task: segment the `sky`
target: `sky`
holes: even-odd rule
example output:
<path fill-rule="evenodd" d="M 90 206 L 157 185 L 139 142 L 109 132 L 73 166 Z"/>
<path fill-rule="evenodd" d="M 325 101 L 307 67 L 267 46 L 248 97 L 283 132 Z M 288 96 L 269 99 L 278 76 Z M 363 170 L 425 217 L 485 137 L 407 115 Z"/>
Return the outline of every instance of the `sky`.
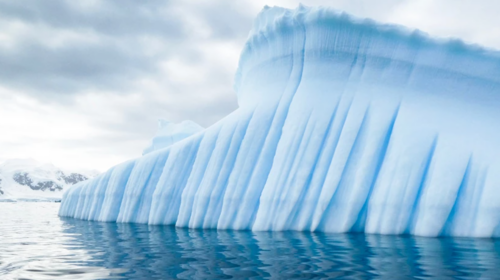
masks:
<path fill-rule="evenodd" d="M 0 162 L 12 158 L 31 158 L 68 169 L 92 169 L 103 171 L 116 164 L 140 155 L 156 131 L 158 118 L 178 122 L 189 118 L 207 128 L 238 107 L 233 87 L 233 76 L 237 67 L 239 55 L 256 16 L 265 5 L 295 8 L 300 2 L 307 6 L 326 6 L 345 11 L 359 17 L 367 17 L 382 22 L 399 24 L 418 29 L 438 37 L 462 38 L 466 42 L 480 44 L 489 48 L 500 49 L 500 0 L 329 0 L 277 1 L 243 0 L 178 0 L 174 1 L 156 0 L 92 0 L 80 1 L 44 0 L 0 0 Z"/>

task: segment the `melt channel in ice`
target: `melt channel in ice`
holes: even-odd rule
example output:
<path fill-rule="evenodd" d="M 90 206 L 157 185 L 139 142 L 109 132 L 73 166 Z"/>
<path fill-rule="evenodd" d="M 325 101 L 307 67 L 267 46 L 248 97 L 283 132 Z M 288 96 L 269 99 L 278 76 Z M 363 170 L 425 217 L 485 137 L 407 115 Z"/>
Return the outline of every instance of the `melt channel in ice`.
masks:
<path fill-rule="evenodd" d="M 347 14 L 324 8 L 309 8 L 301 6 L 294 10 L 266 7 L 257 18 L 241 56 L 235 84 L 239 108 L 216 124 L 168 146 L 117 166 L 95 179 L 81 183 L 65 193 L 59 215 L 89 220 L 162 224 L 196 228 L 354 232 L 432 236 L 460 236 L 495 237 L 500 235 L 500 53 L 459 41 L 434 39 L 421 32 L 352 17 Z"/>

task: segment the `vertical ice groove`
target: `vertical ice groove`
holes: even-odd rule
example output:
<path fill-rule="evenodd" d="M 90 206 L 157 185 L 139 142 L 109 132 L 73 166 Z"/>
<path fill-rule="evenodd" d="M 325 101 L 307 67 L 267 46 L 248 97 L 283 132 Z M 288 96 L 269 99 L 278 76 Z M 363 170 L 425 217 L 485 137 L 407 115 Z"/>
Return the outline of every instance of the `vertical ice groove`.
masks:
<path fill-rule="evenodd" d="M 436 136 L 433 141 L 431 145 L 430 149 L 423 167 L 422 176 L 421 174 L 420 182 L 412 208 L 410 212 L 410 216 L 404 233 L 408 234 L 413 233 L 415 227 L 418 219 L 418 208 L 421 198 L 422 193 L 426 185 L 427 179 L 428 174 L 430 170 L 438 139 L 438 136 Z"/>
<path fill-rule="evenodd" d="M 264 230 L 271 229 L 274 223 L 273 219 L 282 219 L 279 211 L 278 211 L 282 197 L 283 192 L 286 192 L 287 181 L 291 173 L 290 170 L 293 166 L 293 163 L 300 157 L 299 152 L 304 140 L 307 136 L 305 133 L 311 117 L 309 112 L 307 119 L 296 129 L 291 128 L 289 137 L 284 141 L 279 142 L 276 155 L 273 160 L 273 166 L 270 173 L 274 175 L 273 177 L 267 179 L 261 194 L 258 212 L 257 212 L 255 228 L 259 230 Z M 279 154 L 284 155 L 284 158 L 278 158 Z"/>
<path fill-rule="evenodd" d="M 89 181 L 84 181 L 79 183 L 71 188 L 65 193 L 63 197 L 63 202 L 65 203 L 62 203 L 59 211 L 59 215 L 63 217 L 75 217 L 76 215 L 76 210 L 78 205 L 78 201 L 80 197 L 81 192 L 83 188 L 88 182 Z"/>
<path fill-rule="evenodd" d="M 194 197 L 207 172 L 207 170 L 210 166 L 210 162 L 216 145 L 217 140 L 219 137 L 221 127 L 217 127 L 217 129 L 208 134 L 208 133 L 203 137 L 194 165 L 185 188 L 183 189 L 181 197 L 181 203 L 179 209 L 178 217 L 176 222 L 176 226 L 181 227 L 188 227 L 193 208 Z"/>
<path fill-rule="evenodd" d="M 222 128 L 215 146 L 208 167 L 203 179 L 195 193 L 194 198 L 191 215 L 188 226 L 191 228 L 198 228 L 203 227 L 211 199 L 213 199 L 212 192 L 218 187 L 217 183 L 219 179 L 224 171 L 224 167 L 227 160 L 231 144 L 235 136 L 235 131 L 238 125 L 227 125 Z"/>
<path fill-rule="evenodd" d="M 338 207 L 335 203 L 337 199 L 340 199 L 342 203 L 349 203 L 340 198 L 339 197 L 339 192 L 344 191 L 345 188 L 353 187 L 351 185 L 347 185 L 343 182 L 346 180 L 346 172 L 351 168 L 356 168 L 364 150 L 366 142 L 366 135 L 368 127 L 370 108 L 369 106 L 364 110 L 362 119 L 360 123 L 345 161 L 341 168 L 340 174 L 337 181 L 333 182 L 335 183 L 334 191 L 326 202 L 326 206 L 324 211 L 320 213 L 319 221 L 317 228 L 322 231 L 325 231 L 325 228 L 332 225 L 325 220 L 329 219 L 332 223 L 331 219 L 333 218 L 336 224 L 335 227 L 342 226 L 335 221 L 336 217 L 330 217 L 328 212 L 332 211 L 332 209 Z M 344 209 L 345 212 L 347 209 Z"/>
<path fill-rule="evenodd" d="M 484 187 L 488 171 L 488 169 L 476 163 L 471 164 L 462 188 L 461 191 L 457 197 L 456 205 L 453 210 L 454 210 L 453 217 L 450 223 L 445 225 L 447 226 L 445 234 L 456 236 L 475 236 L 479 233 L 473 231 L 476 226 L 479 203 L 482 197 Z"/>
<path fill-rule="evenodd" d="M 243 140 L 247 134 L 250 122 L 254 114 L 253 110 L 247 120 L 242 121 L 241 127 L 238 122 L 237 132 L 234 133 L 232 137 L 228 153 L 229 155 L 226 157 L 223 168 L 221 170 L 222 174 L 217 178 L 216 186 L 211 193 L 208 209 L 205 216 L 203 227 L 206 228 L 216 228 L 218 223 L 222 208 L 223 199 L 226 191 L 229 178 L 230 175 L 234 169 L 236 159 L 240 149 Z"/>
<path fill-rule="evenodd" d="M 79 208 L 76 214 L 77 219 L 84 219 L 88 220 L 90 211 L 92 206 L 92 202 L 93 194 L 97 186 L 98 186 L 105 176 L 105 174 L 101 174 L 98 178 L 97 180 L 90 181 L 86 188 L 82 192 L 84 197 L 80 197 L 79 204 Z"/>
<path fill-rule="evenodd" d="M 348 120 L 349 115 L 352 114 L 351 109 L 353 108 L 353 104 L 354 100 L 350 99 L 344 116 L 341 120 L 340 127 L 336 136 L 334 148 L 332 156 L 326 173 L 322 179 L 322 184 L 320 184 L 320 188 L 317 193 L 319 193 L 315 201 L 314 208 L 310 222 L 310 228 L 313 232 L 318 227 L 321 221 L 323 214 L 326 209 L 329 202 L 333 196 L 338 185 L 339 184 L 333 183 L 333 185 L 327 184 L 330 178 L 328 177 L 334 176 L 332 170 L 334 167 L 334 161 L 338 155 L 340 140 L 345 131 Z M 352 143 L 348 150 L 352 149 Z"/>
<path fill-rule="evenodd" d="M 324 141 L 326 141 L 324 148 L 321 145 L 321 152 L 318 156 L 318 160 L 325 167 L 320 170 L 314 168 L 314 173 L 312 173 L 311 186 L 306 191 L 305 197 L 300 207 L 299 211 L 302 212 L 296 225 L 297 230 L 298 229 L 310 230 L 313 219 L 313 215 L 319 199 L 331 166 L 335 152 L 338 146 L 339 140 L 345 125 L 349 110 L 353 101 L 350 99 L 344 114 L 342 114 L 340 108 L 342 100 L 341 98 L 337 104 L 331 117 L 329 127 L 325 135 Z M 335 129 L 337 123 L 341 127 Z"/>
<path fill-rule="evenodd" d="M 174 146 L 168 159 L 165 165 L 157 187 L 153 195 L 152 205 L 148 223 L 151 224 L 162 224 L 171 225 L 176 223 L 180 205 L 182 191 L 183 191 L 191 174 L 200 143 L 204 137 L 201 136 L 193 137 L 190 142 L 183 146 Z"/>
<path fill-rule="evenodd" d="M 302 138 L 300 141 L 297 152 L 287 178 L 278 199 L 276 207 L 278 211 L 275 210 L 276 214 L 272 226 L 273 230 L 283 230 L 288 229 L 287 224 L 290 214 L 295 206 L 299 197 L 294 194 L 294 188 L 303 188 L 303 186 L 298 184 L 297 179 L 298 174 L 301 168 L 301 164 L 304 161 L 305 153 L 309 152 L 308 150 L 313 132 L 315 128 L 315 124 L 311 122 L 311 115 L 309 115 Z"/>
<path fill-rule="evenodd" d="M 257 162 L 254 169 L 251 174 L 248 188 L 243 191 L 243 204 L 239 206 L 246 210 L 244 211 L 238 211 L 236 214 L 232 223 L 232 227 L 238 229 L 248 229 L 252 228 L 258 211 L 262 190 L 265 185 L 272 167 L 276 149 L 281 138 L 283 126 L 287 118 L 289 112 L 289 108 L 300 85 L 303 73 L 304 59 L 304 48 L 306 40 L 305 35 L 305 28 L 301 26 L 301 33 L 294 35 L 294 40 L 298 40 L 300 45 L 298 50 L 299 54 L 294 56 L 292 70 L 289 77 L 285 91 L 280 99 L 276 113 L 272 121 L 270 132 L 266 137 L 262 151 L 259 154 Z M 300 39 L 295 39 L 296 35 Z"/>
<path fill-rule="evenodd" d="M 471 170 L 472 160 L 472 154 L 469 158 L 466 169 L 465 169 L 462 180 L 456 194 L 455 201 L 447 218 L 440 232 L 439 236 L 445 236 L 449 235 L 452 229 L 452 225 L 454 221 L 456 213 L 457 213 L 458 207 L 459 202 L 462 197 L 464 192 L 465 192 L 467 182 L 468 182 Z"/>
<path fill-rule="evenodd" d="M 162 156 L 158 158 L 154 165 L 151 173 L 148 180 L 140 194 L 136 208 L 135 212 L 134 222 L 143 223 L 147 223 L 149 219 L 149 214 L 151 209 L 152 203 L 152 198 L 153 194 L 157 187 L 159 179 L 160 178 L 166 162 L 171 153 L 171 149 L 169 149 L 164 152 Z"/>
<path fill-rule="evenodd" d="M 257 168 L 256 165 L 263 152 L 265 146 L 266 140 L 269 136 L 271 132 L 273 123 L 279 108 L 279 102 L 273 109 L 268 121 L 269 125 L 264 127 L 264 129 L 255 131 L 255 127 L 252 133 L 247 133 L 241 144 L 240 150 L 236 158 L 235 165 L 231 174 L 228 179 L 228 184 L 223 199 L 220 217 L 218 221 L 217 228 L 224 229 L 231 228 L 233 225 L 241 205 L 241 201 L 244 193 L 249 186 L 249 182 Z M 252 118 L 249 123 L 249 128 L 259 123 L 258 116 L 262 117 L 260 112 L 254 112 Z M 261 132 L 263 136 L 259 139 L 254 137 L 258 136 L 257 132 Z"/>
<path fill-rule="evenodd" d="M 114 168 L 107 186 L 106 187 L 106 191 L 100 215 L 98 219 L 100 221 L 116 221 L 118 217 L 119 211 L 123 197 L 124 191 L 128 181 L 131 173 L 135 164 L 135 160 L 120 164 Z"/>
<path fill-rule="evenodd" d="M 391 120 L 387 129 L 387 133 L 385 135 L 381 144 L 380 151 L 377 157 L 376 161 L 375 170 L 372 177 L 366 198 L 364 200 L 363 205 L 353 225 L 349 230 L 351 232 L 364 232 L 369 202 L 371 197 L 372 192 L 379 176 L 380 171 L 385 160 L 390 143 L 393 132 L 394 126 L 396 122 L 401 105 L 399 104 L 396 109 L 394 115 Z"/>
<path fill-rule="evenodd" d="M 92 198 L 92 203 L 91 208 L 89 214 L 88 220 L 98 220 L 101 210 L 105 195 L 105 192 L 109 182 L 109 180 L 113 171 L 115 167 L 113 167 L 105 173 L 94 191 Z"/>
<path fill-rule="evenodd" d="M 313 182 L 313 178 L 319 173 L 316 169 L 321 158 L 325 153 L 321 153 L 325 150 L 327 139 L 330 139 L 332 131 L 333 122 L 337 113 L 340 101 L 336 105 L 329 119 L 325 132 L 318 149 L 316 153 L 315 159 L 309 173 L 309 175 L 305 182 L 299 195 L 294 203 L 294 205 L 287 217 L 285 225 L 285 228 L 291 228 L 295 225 L 294 229 L 299 230 L 297 229 L 305 230 L 308 226 L 307 221 L 310 221 L 310 211 L 304 213 L 303 217 L 307 217 L 301 221 L 298 216 L 300 211 L 302 211 L 306 206 L 308 210 L 312 208 L 305 205 L 304 201 L 308 192 L 311 191 L 310 188 Z M 326 172 L 322 177 L 326 176 Z M 306 223 L 302 222 L 306 220 Z"/>
<path fill-rule="evenodd" d="M 289 111 L 289 107 L 300 84 L 300 78 L 302 74 L 302 69 L 300 69 L 299 80 L 292 90 L 289 99 L 284 101 L 280 100 L 278 107 L 279 112 L 278 118 L 273 118 L 270 132 L 267 136 L 262 150 L 259 154 L 256 166 L 256 170 L 252 172 L 250 177 L 249 186 L 243 194 L 243 198 L 248 198 L 243 200 L 243 206 L 251 211 L 237 211 L 234 222 L 234 226 L 237 228 L 245 229 L 253 227 L 254 222 L 259 208 L 262 190 L 265 186 L 274 163 L 274 158 L 276 154 L 276 147 L 278 146 L 281 139 L 283 126 L 286 121 Z M 294 61 L 294 70 L 295 68 L 295 59 Z"/>
<path fill-rule="evenodd" d="M 485 167 L 481 175 L 482 175 L 478 185 L 477 185 L 476 189 L 477 189 L 473 197 L 474 199 L 473 205 L 472 225 L 470 231 L 467 235 L 472 235 L 474 230 L 475 227 L 476 229 L 476 223 L 478 219 L 478 211 L 480 204 L 481 198 L 484 192 L 484 190 L 489 171 L 489 167 Z"/>
<path fill-rule="evenodd" d="M 83 206 L 84 200 L 84 193 L 90 182 L 84 182 L 79 185 L 77 190 L 72 193 L 71 199 L 66 202 L 69 206 L 70 203 L 75 205 L 71 208 L 70 212 L 72 217 L 79 218 L 79 214 Z M 98 180 L 95 178 L 92 181 Z"/>
<path fill-rule="evenodd" d="M 165 149 L 150 153 L 142 157 L 136 164 L 125 189 L 124 195 L 117 220 L 119 222 L 132 222 L 147 223 L 147 219 L 149 215 L 149 211 L 151 196 L 155 188 L 164 165 L 168 157 L 170 151 L 169 149 Z M 148 201 L 150 203 L 144 203 L 144 201 Z"/>
<path fill-rule="evenodd" d="M 457 218 L 452 225 L 452 232 L 454 236 L 473 236 L 478 234 L 473 232 L 476 225 L 479 205 L 483 192 L 488 172 L 488 167 L 478 165 L 473 169 L 471 171 L 468 180 L 458 202 L 457 212 L 456 214 Z"/>

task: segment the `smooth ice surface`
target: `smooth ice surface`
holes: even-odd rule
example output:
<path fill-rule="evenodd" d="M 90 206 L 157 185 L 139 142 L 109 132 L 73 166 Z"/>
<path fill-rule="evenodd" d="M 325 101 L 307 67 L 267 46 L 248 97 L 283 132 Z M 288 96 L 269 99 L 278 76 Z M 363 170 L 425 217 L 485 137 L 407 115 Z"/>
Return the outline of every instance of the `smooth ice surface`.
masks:
<path fill-rule="evenodd" d="M 175 143 L 188 137 L 203 130 L 203 128 L 194 122 L 187 120 L 177 124 L 166 120 L 160 119 L 158 122 L 158 128 L 157 133 L 153 139 L 148 147 L 143 150 L 143 155 L 168 147 Z"/>
<path fill-rule="evenodd" d="M 333 10 L 300 6 L 294 10 L 266 7 L 258 17 L 241 56 L 235 87 L 240 108 L 214 125 L 175 144 L 114 168 L 97 178 L 78 185 L 65 194 L 59 215 L 83 219 L 158 224 L 174 224 L 181 227 L 231 229 L 357 232 L 435 236 L 445 235 L 490 237 L 500 235 L 500 62 L 500 53 L 469 45 L 457 40 L 439 40 L 430 38 L 421 32 L 353 17 Z"/>

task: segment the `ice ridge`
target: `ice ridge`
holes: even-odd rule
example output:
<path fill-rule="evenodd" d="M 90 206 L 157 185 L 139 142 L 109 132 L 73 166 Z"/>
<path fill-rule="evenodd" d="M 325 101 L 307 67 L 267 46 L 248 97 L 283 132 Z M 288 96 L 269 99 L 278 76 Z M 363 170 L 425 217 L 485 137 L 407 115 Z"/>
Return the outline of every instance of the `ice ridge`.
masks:
<path fill-rule="evenodd" d="M 425 236 L 461 236 L 496 237 L 500 234 L 500 56 L 498 52 L 452 40 L 434 39 L 423 33 L 392 25 L 385 25 L 329 9 L 299 6 L 296 10 L 266 7 L 258 16 L 242 53 L 235 80 L 239 108 L 216 124 L 173 144 L 117 166 L 95 179 L 78 184 L 65 194 L 59 215 L 90 220 L 176 225 L 180 227 L 255 230 L 288 230 L 393 234 L 409 234 Z"/>

